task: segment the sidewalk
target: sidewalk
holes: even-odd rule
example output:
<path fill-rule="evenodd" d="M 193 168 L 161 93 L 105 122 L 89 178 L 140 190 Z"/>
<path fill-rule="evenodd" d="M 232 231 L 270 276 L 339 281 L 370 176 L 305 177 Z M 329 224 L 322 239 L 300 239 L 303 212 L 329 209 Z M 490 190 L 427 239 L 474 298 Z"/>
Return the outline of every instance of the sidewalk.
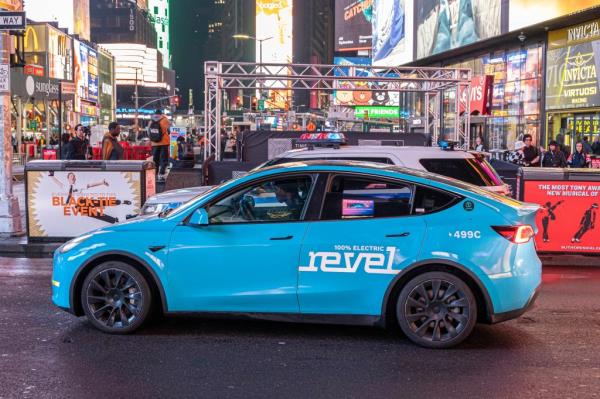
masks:
<path fill-rule="evenodd" d="M 21 217 L 23 231 L 21 235 L 12 237 L 0 235 L 0 256 L 7 257 L 36 258 L 50 258 L 55 249 L 59 247 L 62 243 L 29 243 L 26 234 L 26 215 L 25 192 L 25 186 L 24 182 L 15 182 L 13 185 L 13 191 L 18 200 Z"/>

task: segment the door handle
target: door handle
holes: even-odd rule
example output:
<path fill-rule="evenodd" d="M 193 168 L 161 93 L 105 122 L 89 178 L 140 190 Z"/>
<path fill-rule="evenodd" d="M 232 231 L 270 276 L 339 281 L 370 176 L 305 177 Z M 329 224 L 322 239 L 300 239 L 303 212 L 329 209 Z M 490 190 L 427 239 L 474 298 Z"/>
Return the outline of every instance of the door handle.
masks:
<path fill-rule="evenodd" d="M 404 233 L 392 234 L 386 234 L 385 238 L 386 237 L 389 238 L 402 237 L 406 237 L 410 235 L 410 233 L 408 232 L 402 232 Z"/>
<path fill-rule="evenodd" d="M 293 236 L 291 235 L 287 236 L 277 237 L 271 237 L 270 240 L 289 240 L 293 238 Z"/>

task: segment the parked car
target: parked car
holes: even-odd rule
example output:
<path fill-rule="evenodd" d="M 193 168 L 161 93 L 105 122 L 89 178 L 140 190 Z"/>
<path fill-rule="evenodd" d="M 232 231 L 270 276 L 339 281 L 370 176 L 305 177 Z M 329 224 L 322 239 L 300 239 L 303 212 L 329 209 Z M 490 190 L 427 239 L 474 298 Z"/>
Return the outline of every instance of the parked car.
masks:
<path fill-rule="evenodd" d="M 324 159 L 331 160 L 349 160 L 375 162 L 391 165 L 397 165 L 431 172 L 454 178 L 469 183 L 474 184 L 488 190 L 507 195 L 511 192 L 510 187 L 504 183 L 491 165 L 481 153 L 435 147 L 399 146 L 337 146 L 335 147 L 307 147 L 288 151 L 258 167 L 259 168 L 293 162 Z M 184 189 L 167 191 L 148 198 L 141 211 L 142 215 L 156 214 L 176 207 L 210 188 L 206 186 L 199 186 Z"/>
<path fill-rule="evenodd" d="M 422 346 L 446 349 L 468 338 L 476 322 L 495 323 L 520 316 L 533 303 L 541 282 L 541 267 L 533 240 L 538 205 L 522 203 L 463 182 L 427 172 L 376 163 L 341 161 L 304 161 L 259 169 L 241 178 L 219 185 L 165 215 L 146 217 L 96 230 L 65 243 L 54 254 L 51 298 L 56 305 L 78 316 L 85 315 L 93 326 L 108 333 L 131 333 L 141 326 L 154 308 L 169 312 L 208 312 L 246 314 L 278 320 L 341 322 L 384 326 L 397 324 L 408 338 Z"/>

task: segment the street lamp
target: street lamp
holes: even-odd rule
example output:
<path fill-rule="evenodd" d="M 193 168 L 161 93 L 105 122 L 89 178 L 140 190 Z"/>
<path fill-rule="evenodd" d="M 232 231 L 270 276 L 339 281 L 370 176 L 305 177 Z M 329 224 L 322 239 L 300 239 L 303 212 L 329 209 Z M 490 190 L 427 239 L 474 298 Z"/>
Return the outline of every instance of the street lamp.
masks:
<path fill-rule="evenodd" d="M 262 64 L 262 53 L 263 55 L 262 48 L 263 42 L 274 38 L 275 37 L 270 37 L 259 39 L 255 37 L 245 34 L 234 34 L 231 38 L 242 40 L 253 40 L 259 43 L 259 64 L 263 65 Z"/>
<path fill-rule="evenodd" d="M 263 42 L 274 38 L 273 36 L 259 39 L 253 36 L 245 34 L 234 34 L 231 38 L 242 40 L 253 40 L 259 43 L 259 68 L 258 73 L 262 75 L 263 69 L 262 65 L 263 63 Z M 259 90 L 261 99 L 264 97 L 262 91 L 263 87 L 263 83 L 262 78 L 259 82 Z"/>

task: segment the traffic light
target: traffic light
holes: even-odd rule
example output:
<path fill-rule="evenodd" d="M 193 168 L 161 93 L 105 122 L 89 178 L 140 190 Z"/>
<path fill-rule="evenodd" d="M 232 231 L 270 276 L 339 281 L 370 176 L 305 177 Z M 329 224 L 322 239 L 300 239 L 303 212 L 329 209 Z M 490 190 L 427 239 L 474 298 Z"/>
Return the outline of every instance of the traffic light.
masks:
<path fill-rule="evenodd" d="M 257 111 L 258 107 L 258 101 L 256 97 L 254 96 L 252 96 L 251 101 L 251 111 Z"/>

